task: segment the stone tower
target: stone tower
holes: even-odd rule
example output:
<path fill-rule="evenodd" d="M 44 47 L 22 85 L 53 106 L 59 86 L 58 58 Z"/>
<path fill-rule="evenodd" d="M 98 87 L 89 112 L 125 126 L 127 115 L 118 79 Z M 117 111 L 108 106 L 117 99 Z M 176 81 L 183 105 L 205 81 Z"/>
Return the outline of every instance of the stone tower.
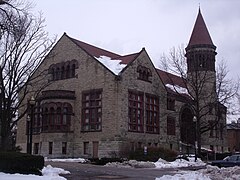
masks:
<path fill-rule="evenodd" d="M 219 104 L 216 91 L 216 75 L 215 66 L 216 46 L 214 45 L 205 23 L 202 15 L 200 9 L 199 10 L 198 15 L 187 47 L 186 48 L 187 72 L 188 88 L 193 100 L 193 114 L 196 118 L 192 119 L 195 123 L 196 143 L 200 154 L 200 146 L 211 147 L 223 147 L 223 143 L 219 141 L 219 134 L 222 134 L 222 130 L 220 133 L 220 119 L 217 114 Z"/>
<path fill-rule="evenodd" d="M 197 98 L 207 98 L 208 100 L 215 101 L 216 97 L 215 90 L 216 92 L 216 78 L 215 65 L 216 47 L 213 43 L 202 15 L 200 9 L 199 10 L 198 14 L 191 36 L 188 45 L 186 48 L 187 68 L 187 77 L 189 81 L 190 85 L 189 89 L 196 88 L 198 87 L 200 89 L 194 89 L 191 95 Z M 196 91 L 198 91 L 197 93 L 196 95 Z"/>

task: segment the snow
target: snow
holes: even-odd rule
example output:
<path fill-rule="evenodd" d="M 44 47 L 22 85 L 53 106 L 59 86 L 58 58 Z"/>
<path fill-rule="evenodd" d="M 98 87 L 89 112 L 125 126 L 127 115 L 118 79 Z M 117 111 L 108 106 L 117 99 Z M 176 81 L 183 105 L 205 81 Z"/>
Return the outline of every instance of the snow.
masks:
<path fill-rule="evenodd" d="M 177 85 L 167 84 L 166 83 L 166 87 L 167 87 L 174 91 L 175 92 L 176 92 L 180 94 L 189 94 L 187 88 L 184 88 Z"/>
<path fill-rule="evenodd" d="M 61 168 L 54 168 L 50 165 L 47 166 L 42 169 L 42 175 L 44 176 L 33 175 L 29 174 L 31 175 L 16 174 L 12 174 L 2 173 L 0 171 L 0 180 L 65 180 L 67 179 L 58 175 L 61 174 L 70 174 L 70 172 L 65 170 Z"/>
<path fill-rule="evenodd" d="M 116 75 L 117 75 L 121 72 L 124 67 L 126 67 L 126 64 L 121 64 L 122 61 L 120 60 L 115 60 L 114 58 L 114 60 L 109 57 L 105 56 L 100 56 L 99 58 L 95 57 L 99 62 L 100 62 L 106 67 L 110 70 Z"/>
<path fill-rule="evenodd" d="M 73 158 L 59 159 L 51 159 L 45 158 L 45 161 L 60 162 L 70 162 L 85 163 L 89 161 L 83 158 Z"/>
<path fill-rule="evenodd" d="M 207 165 L 199 159 L 195 162 L 194 157 L 190 157 L 188 161 L 182 159 L 178 159 L 172 162 L 168 162 L 160 158 L 157 162 L 145 162 L 133 160 L 122 162 L 124 163 L 113 162 L 115 163 L 109 163 L 105 166 L 123 167 L 128 168 L 173 168 L 173 170 L 177 170 L 176 168 L 185 167 L 193 167 L 202 166 L 206 165 L 206 168 L 195 171 L 189 171 L 191 170 L 186 171 L 180 170 L 178 168 L 177 174 L 173 175 L 165 175 L 161 177 L 156 177 L 155 180 L 190 180 L 188 179 L 195 180 L 235 180 L 240 179 L 240 167 L 238 166 L 226 168 L 220 168 L 213 166 Z M 55 168 L 49 165 L 42 169 L 43 176 L 32 175 L 12 174 L 0 173 L 0 180 L 65 180 L 67 179 L 58 175 L 60 174 L 67 174 L 71 173 L 61 168 Z M 83 163 L 88 161 L 79 157 L 78 159 L 47 159 L 47 161 L 69 162 L 81 162 Z"/>
<path fill-rule="evenodd" d="M 176 159 L 176 160 L 172 162 L 168 162 L 162 159 L 160 159 L 156 162 L 155 163 L 156 168 L 171 168 L 184 167 L 188 167 L 203 166 L 207 164 L 202 161 L 198 157 L 196 162 L 195 163 L 195 158 L 193 157 L 188 157 L 189 161 L 188 161 L 184 159 Z"/>

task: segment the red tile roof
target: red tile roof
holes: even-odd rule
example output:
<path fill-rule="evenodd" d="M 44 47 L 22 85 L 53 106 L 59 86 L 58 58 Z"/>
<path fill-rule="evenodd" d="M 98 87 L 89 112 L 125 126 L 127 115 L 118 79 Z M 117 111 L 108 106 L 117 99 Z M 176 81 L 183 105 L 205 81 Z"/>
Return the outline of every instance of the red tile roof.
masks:
<path fill-rule="evenodd" d="M 94 57 L 100 58 L 98 57 L 102 56 L 106 56 L 111 58 L 112 59 L 113 59 L 120 56 L 121 55 L 116 54 L 106 50 L 102 49 L 86 43 L 75 39 L 68 36 L 71 40 L 84 50 L 89 54 Z"/>
<path fill-rule="evenodd" d="M 94 46 L 81 41 L 75 39 L 68 36 L 72 41 L 89 54 L 94 57 L 100 58 L 98 57 L 102 56 L 106 56 L 109 57 L 113 60 L 122 60 L 121 64 L 127 64 L 131 63 L 134 59 L 136 59 L 140 52 L 132 54 L 122 56 L 100 48 Z M 181 87 L 185 87 L 185 84 L 182 78 L 178 76 L 172 74 L 161 70 L 156 68 L 157 72 L 165 85 L 168 84 L 177 85 Z"/>
<path fill-rule="evenodd" d="M 185 86 L 186 88 L 186 84 L 185 84 L 183 79 L 181 77 L 170 73 L 159 69 L 156 69 L 162 80 L 165 85 L 167 84 L 176 85 L 177 85 L 184 88 Z"/>
<path fill-rule="evenodd" d="M 137 53 L 121 56 L 121 55 L 114 53 L 111 52 L 94 46 L 81 41 L 75 39 L 68 36 L 71 40 L 84 50 L 89 54 L 94 57 L 100 58 L 98 57 L 102 56 L 106 56 L 109 57 L 113 60 L 122 60 L 121 64 L 127 64 L 133 61 L 139 54 L 139 52 Z"/>
<path fill-rule="evenodd" d="M 202 15 L 200 10 L 199 8 L 199 12 L 193 29 L 188 46 L 197 45 L 214 45 L 211 38 L 206 25 L 205 23 Z"/>

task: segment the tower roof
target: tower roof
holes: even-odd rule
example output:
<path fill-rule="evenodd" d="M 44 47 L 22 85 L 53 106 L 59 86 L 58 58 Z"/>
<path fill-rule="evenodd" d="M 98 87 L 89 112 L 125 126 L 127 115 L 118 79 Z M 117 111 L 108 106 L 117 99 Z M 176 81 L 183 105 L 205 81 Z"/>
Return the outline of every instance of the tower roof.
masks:
<path fill-rule="evenodd" d="M 200 8 L 199 9 L 199 10 L 197 18 L 189 41 L 188 48 L 189 46 L 198 45 L 210 45 L 214 46 L 214 45 L 211 38 L 206 25 L 204 21 L 203 17 L 201 13 Z"/>

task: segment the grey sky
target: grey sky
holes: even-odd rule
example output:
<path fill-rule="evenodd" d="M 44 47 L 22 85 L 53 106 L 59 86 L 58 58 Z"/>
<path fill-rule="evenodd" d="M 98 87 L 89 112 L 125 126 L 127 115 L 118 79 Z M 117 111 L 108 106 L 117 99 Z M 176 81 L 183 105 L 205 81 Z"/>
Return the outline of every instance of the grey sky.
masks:
<path fill-rule="evenodd" d="M 174 45 L 176 47 L 182 44 L 187 45 L 197 16 L 199 4 L 200 2 L 201 11 L 213 41 L 217 48 L 217 60 L 225 59 L 232 78 L 240 75 L 239 69 L 240 63 L 240 0 L 67 0 L 35 0 L 35 11 L 41 11 L 46 19 L 46 30 L 52 35 L 57 34 L 59 38 L 65 32 L 71 37 L 94 45 L 122 55 L 137 52 L 139 52 L 144 46 L 157 67 L 160 57 L 163 52 L 167 54 Z"/>

